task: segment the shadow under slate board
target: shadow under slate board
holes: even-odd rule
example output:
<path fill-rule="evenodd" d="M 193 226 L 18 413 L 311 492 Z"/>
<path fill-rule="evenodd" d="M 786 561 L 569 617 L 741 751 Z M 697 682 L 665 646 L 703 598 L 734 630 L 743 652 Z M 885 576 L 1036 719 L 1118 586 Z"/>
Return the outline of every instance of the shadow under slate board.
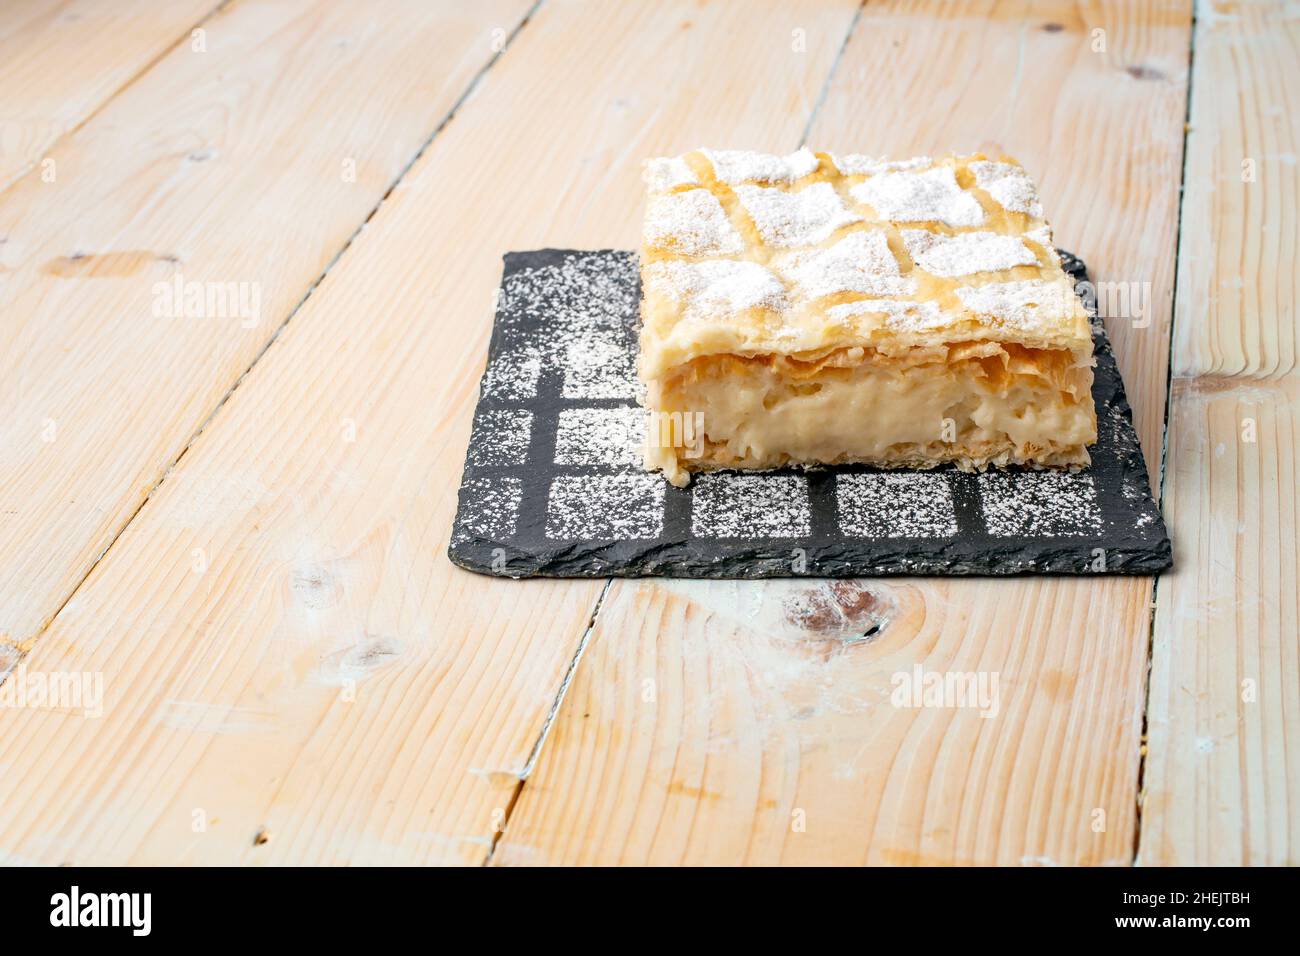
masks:
<path fill-rule="evenodd" d="M 640 467 L 640 442 L 646 416 L 637 404 L 636 359 L 640 287 L 635 253 L 619 251 L 546 250 L 506 254 L 503 281 L 449 549 L 451 561 L 472 571 L 509 577 L 664 576 L 718 578 L 908 574 L 1157 573 L 1171 566 L 1171 546 L 1150 486 L 1121 380 L 1103 325 L 1090 307 L 1097 363 L 1093 392 L 1100 428 L 1090 467 L 1077 473 L 1025 470 L 966 474 L 949 467 L 928 471 L 888 471 L 863 466 L 701 474 L 680 490 Z M 1087 280 L 1082 261 L 1062 252 L 1065 268 L 1078 281 Z"/>

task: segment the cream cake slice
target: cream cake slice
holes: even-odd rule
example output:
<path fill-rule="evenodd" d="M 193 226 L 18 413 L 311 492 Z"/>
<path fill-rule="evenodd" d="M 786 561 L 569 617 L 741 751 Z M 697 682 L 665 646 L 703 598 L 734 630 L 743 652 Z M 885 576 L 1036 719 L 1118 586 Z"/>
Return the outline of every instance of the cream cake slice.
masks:
<path fill-rule="evenodd" d="M 786 156 L 706 149 L 645 162 L 648 193 L 640 260 L 643 293 L 639 365 L 649 419 L 645 466 L 684 486 L 691 472 L 725 468 L 755 469 L 847 463 L 926 468 L 951 461 L 964 470 L 1020 465 L 1057 468 L 1087 465 L 1097 422 L 1091 394 L 1093 353 L 1088 317 L 1060 263 L 1032 180 L 1015 160 L 972 155 L 889 161 L 856 154 L 815 153 L 805 148 Z"/>

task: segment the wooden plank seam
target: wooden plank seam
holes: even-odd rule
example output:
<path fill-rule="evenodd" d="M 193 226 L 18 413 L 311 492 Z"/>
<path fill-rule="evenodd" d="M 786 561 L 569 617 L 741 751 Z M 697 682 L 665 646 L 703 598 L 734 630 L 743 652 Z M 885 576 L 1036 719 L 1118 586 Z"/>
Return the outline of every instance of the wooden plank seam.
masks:
<path fill-rule="evenodd" d="M 1191 21 L 1188 37 L 1187 83 L 1186 88 L 1181 171 L 1179 181 L 1177 225 L 1174 240 L 1174 277 L 1170 307 L 1170 323 L 1159 471 L 1156 490 L 1156 501 L 1163 511 L 1166 476 L 1168 466 L 1169 428 L 1172 404 L 1173 369 L 1175 346 L 1175 325 L 1177 321 L 1178 276 L 1188 164 L 1188 139 L 1190 131 L 1195 78 L 1194 67 L 1199 5 L 1194 3 L 1191 9 Z M 1151 700 L 1151 679 L 1154 662 L 1156 611 L 1160 596 L 1160 577 L 1153 579 L 1147 619 L 1146 665 L 1144 675 L 1143 703 L 1135 800 L 1134 835 L 1132 840 L 1130 865 L 1135 866 L 1140 855 L 1143 806 L 1146 782 L 1148 735 Z"/>
<path fill-rule="evenodd" d="M 510 818 L 526 783 L 535 768 L 543 746 L 548 737 L 584 654 L 592 638 L 601 608 L 613 582 L 612 578 L 606 580 L 593 608 L 590 618 L 546 716 L 542 728 L 522 767 L 518 772 L 514 789 L 504 808 L 501 823 L 492 834 L 489 849 L 481 864 L 484 868 L 491 866 L 493 858 L 501 839 L 504 835 Z"/>

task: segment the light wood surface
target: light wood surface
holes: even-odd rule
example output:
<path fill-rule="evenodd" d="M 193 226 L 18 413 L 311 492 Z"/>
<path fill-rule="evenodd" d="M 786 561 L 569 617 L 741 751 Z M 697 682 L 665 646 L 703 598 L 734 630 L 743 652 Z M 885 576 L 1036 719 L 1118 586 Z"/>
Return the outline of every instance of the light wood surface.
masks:
<path fill-rule="evenodd" d="M 1281 2 L 1200 5 L 1180 244 L 1179 201 L 1192 38 L 1190 2 L 639 2 L 347 3 L 232 0 L 205 20 L 206 52 L 191 51 L 188 23 L 158 24 L 31 104 L 22 129 L 69 129 L 51 145 L 23 144 L 58 161 L 53 185 L 28 168 L 0 196 L 0 674 L 96 674 L 104 681 L 102 714 L 33 707 L 0 710 L 0 863 L 675 863 L 1098 864 L 1295 861 L 1297 688 L 1294 415 L 1296 184 L 1294 121 L 1284 93 L 1295 76 L 1296 21 Z M 1095 280 L 1145 287 L 1145 315 L 1107 314 L 1148 462 L 1159 480 L 1169 371 L 1173 374 L 1167 485 L 1179 571 L 1159 585 L 1153 655 L 1150 579 L 506 582 L 456 570 L 444 556 L 503 252 L 538 247 L 633 247 L 641 213 L 640 158 L 710 144 L 786 151 L 805 139 L 812 147 L 898 153 L 970 148 L 1015 154 L 1039 180 L 1059 244 L 1086 257 Z M 156 282 L 181 272 L 187 280 L 259 283 L 261 321 L 156 318 Z M 894 676 L 917 668 L 996 680 L 993 712 L 892 704 Z M 0 50 L 32 22 L 18 53 L 37 65 L 69 6 L 100 17 L 111 5 L 87 1 L 0 13 Z M 1259 158 L 1256 183 L 1231 181 L 1245 152 Z M 1258 675 L 1258 702 L 1238 704 L 1240 680 Z M 1171 370 L 1169 349 L 1176 252 L 1179 289 Z M 1235 441 L 1245 417 L 1257 420 L 1258 442 Z"/>
<path fill-rule="evenodd" d="M 109 99 L 145 71 L 170 48 L 185 41 L 219 5 L 219 0 L 178 0 L 161 4 L 152 0 L 75 0 L 59 3 L 42 0 L 6 0 L 0 7 L 0 193 L 31 167 L 41 165 L 55 142 L 81 125 Z"/>
<path fill-rule="evenodd" d="M 1149 579 L 1048 579 L 1008 581 L 934 580 L 822 583 L 613 582 L 573 688 L 493 859 L 500 863 L 1125 863 L 1132 859 L 1150 592 Z M 893 156 L 941 150 L 948 145 L 1016 155 L 1038 179 L 1061 246 L 1084 251 L 1098 280 L 1142 278 L 1168 308 L 1176 229 L 1177 184 L 1182 152 L 1188 9 L 1147 13 L 1137 5 L 1037 4 L 1034 19 L 1004 16 L 1005 4 L 868 4 L 810 129 L 809 143 L 846 151 L 865 141 Z M 1001 708 L 987 719 L 970 710 L 898 709 L 889 702 L 894 676 L 918 665 L 926 671 L 983 673 L 998 682 Z M 1115 348 L 1135 371 L 1125 378 L 1149 449 L 1158 449 L 1164 398 L 1165 312 L 1145 332 L 1114 331 Z M 943 101 L 924 103 L 936 61 L 968 81 L 942 87 Z M 1147 197 L 1142 229 L 1135 229 L 1123 206 L 1135 191 Z M 1107 31 L 1108 51 L 1096 54 L 1088 41 L 1094 27 Z M 1135 79 L 1126 67 L 1135 62 L 1155 79 Z M 942 13 L 950 17 L 943 32 L 925 29 Z"/>
<path fill-rule="evenodd" d="M 1297 444 L 1300 440 L 1300 388 L 1296 360 L 1300 233 L 1300 128 L 1294 94 L 1300 54 L 1300 20 L 1293 3 L 1261 2 L 1207 7 L 1198 23 L 1179 266 L 1165 508 L 1176 550 L 1177 570 L 1161 579 L 1155 624 L 1140 862 L 1153 865 L 1300 865 L 1300 621 Z"/>
<path fill-rule="evenodd" d="M 278 1 L 232 4 L 206 22 L 202 51 L 183 43 L 52 151 L 57 173 L 53 183 L 31 174 L 13 185 L 0 205 L 0 316 L 0 499 L 7 503 L 0 530 L 0 635 L 25 647 L 41 631 L 391 186 L 492 54 L 492 29 L 513 26 L 528 8 L 524 0 L 473 5 L 398 2 L 382 5 Z M 179 281 L 246 291 L 243 312 L 215 300 L 198 314 L 174 318 L 157 288 Z M 396 17 L 404 29 L 386 28 Z"/>

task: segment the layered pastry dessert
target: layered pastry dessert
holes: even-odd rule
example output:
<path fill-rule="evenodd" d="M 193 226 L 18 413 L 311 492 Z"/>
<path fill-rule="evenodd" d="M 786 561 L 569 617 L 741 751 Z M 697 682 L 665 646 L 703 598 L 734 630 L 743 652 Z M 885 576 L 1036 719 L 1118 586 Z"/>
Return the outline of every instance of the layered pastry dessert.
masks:
<path fill-rule="evenodd" d="M 888 161 L 863 155 L 799 151 L 787 156 L 705 149 L 645 163 L 648 198 L 640 253 L 643 295 L 639 366 L 650 422 L 645 464 L 682 486 L 691 472 L 723 468 L 757 469 L 849 463 L 926 468 L 950 461 L 966 471 L 1014 465 L 1057 468 L 1086 465 L 1097 428 L 1091 390 L 1093 357 L 1088 318 L 1060 264 L 1033 182 L 1015 160 L 974 155 Z"/>

